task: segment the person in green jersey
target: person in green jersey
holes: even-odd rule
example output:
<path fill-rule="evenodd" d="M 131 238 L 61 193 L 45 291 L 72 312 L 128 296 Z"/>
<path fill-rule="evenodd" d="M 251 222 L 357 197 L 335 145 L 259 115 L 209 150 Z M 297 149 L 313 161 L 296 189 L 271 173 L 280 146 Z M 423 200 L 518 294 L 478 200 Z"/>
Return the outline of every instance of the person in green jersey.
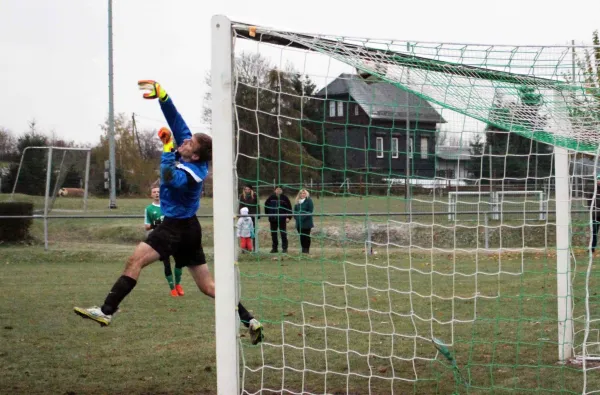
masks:
<path fill-rule="evenodd" d="M 162 221 L 164 216 L 163 215 L 160 206 L 160 191 L 158 186 L 154 184 L 151 189 L 151 197 L 153 201 L 145 210 L 145 228 L 148 234 L 158 226 Z M 175 274 L 175 278 L 173 278 L 173 274 L 171 267 L 170 258 L 166 257 L 163 261 L 164 267 L 164 273 L 170 288 L 171 296 L 176 297 L 184 295 L 184 291 L 181 285 L 182 269 L 176 266 L 174 270 Z"/>

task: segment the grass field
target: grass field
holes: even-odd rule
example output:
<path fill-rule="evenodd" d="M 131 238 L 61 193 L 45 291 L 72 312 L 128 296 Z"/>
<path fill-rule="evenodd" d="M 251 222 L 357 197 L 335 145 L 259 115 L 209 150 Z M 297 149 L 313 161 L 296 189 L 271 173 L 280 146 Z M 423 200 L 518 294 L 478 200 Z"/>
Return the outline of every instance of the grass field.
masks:
<path fill-rule="evenodd" d="M 332 393 L 381 393 L 448 394 L 454 392 L 478 394 L 519 393 L 581 393 L 582 368 L 557 364 L 555 276 L 550 258 L 535 256 L 506 255 L 503 259 L 504 270 L 508 272 L 524 264 L 528 269 L 521 277 L 497 273 L 498 259 L 480 257 L 478 265 L 479 278 L 447 274 L 456 273 L 473 274 L 474 260 L 466 257 L 455 264 L 446 256 L 430 257 L 397 253 L 389 265 L 385 257 L 372 257 L 367 267 L 360 252 L 329 252 L 308 257 L 244 256 L 240 262 L 244 302 L 265 323 L 267 338 L 263 347 L 251 346 L 247 337 L 241 337 L 246 390 L 253 392 L 263 389 Z M 188 274 L 184 275 L 185 298 L 170 298 L 160 263 L 148 268 L 110 327 L 102 328 L 71 313 L 74 305 L 100 304 L 119 273 L 130 248 L 90 244 L 84 249 L 42 251 L 39 247 L 28 248 L 3 247 L 0 277 L 3 299 L 1 311 L 2 348 L 0 393 L 215 393 L 214 303 L 195 289 Z M 435 350 L 427 340 L 432 330 L 439 338 L 451 343 L 460 368 L 471 384 L 470 388 L 455 387 L 452 371 L 442 357 L 434 362 Z M 599 378 L 588 375 L 588 388 L 600 388 Z"/>
<path fill-rule="evenodd" d="M 557 363 L 556 257 L 554 251 L 471 253 L 418 248 L 420 239 L 413 239 L 413 249 L 376 246 L 377 255 L 364 255 L 364 240 L 348 240 L 344 228 L 361 225 L 364 218 L 321 218 L 317 222 L 341 230 L 339 234 L 317 235 L 309 256 L 297 254 L 297 241 L 292 234 L 289 255 L 268 254 L 268 234 L 261 235 L 262 253 L 239 256 L 243 301 L 266 326 L 266 343 L 254 347 L 241 330 L 243 384 L 247 393 L 287 393 L 420 394 L 525 394 L 582 393 L 584 375 L 581 366 Z M 73 314 L 72 307 L 101 304 L 136 242 L 142 238 L 141 219 L 51 219 L 50 224 L 51 244 L 47 252 L 39 245 L 42 221 L 34 222 L 34 246 L 0 246 L 0 273 L 1 303 L 0 393 L 113 394 L 216 394 L 214 302 L 199 293 L 186 272 L 183 281 L 186 297 L 170 298 L 160 262 L 145 269 L 135 290 L 126 298 L 110 327 L 102 328 Z M 456 385 L 449 362 L 437 354 L 430 340 L 432 334 L 448 343 L 469 386 Z M 316 203 L 325 212 L 359 212 L 367 199 L 321 199 Z M 585 289 L 583 281 L 588 262 L 585 254 L 576 251 L 575 316 L 581 314 Z M 120 199 L 119 213 L 140 214 L 148 200 Z M 212 271 L 212 223 L 206 218 L 202 220 L 209 262 Z M 587 371 L 587 390 L 600 390 L 599 370 Z M 376 198 L 372 202 L 372 211 L 384 211 L 391 202 Z M 600 273 L 592 270 L 589 287 L 593 290 L 600 286 Z M 590 299 L 592 312 L 600 311 L 600 301 L 594 293 Z M 100 211 L 105 201 L 92 200 L 91 207 Z M 212 211 L 211 199 L 203 199 L 203 210 Z M 435 234 L 423 238 L 437 246 Z"/>

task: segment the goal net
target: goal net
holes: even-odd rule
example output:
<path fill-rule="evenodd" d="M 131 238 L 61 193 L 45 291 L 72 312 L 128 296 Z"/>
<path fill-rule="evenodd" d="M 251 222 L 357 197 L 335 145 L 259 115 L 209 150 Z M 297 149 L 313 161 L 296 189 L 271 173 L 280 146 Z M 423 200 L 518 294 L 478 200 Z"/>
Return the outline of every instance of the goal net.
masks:
<path fill-rule="evenodd" d="M 600 139 L 599 94 L 579 60 L 598 48 L 458 44 L 355 38 L 292 32 L 231 22 L 225 16 L 213 18 L 212 101 L 213 117 L 216 310 L 218 384 L 221 389 L 244 393 L 383 393 L 410 394 L 567 392 L 592 393 L 600 391 L 600 366 L 592 357 L 600 356 L 598 272 L 590 252 L 593 211 L 587 202 L 595 197 L 596 156 Z M 258 206 L 254 252 L 240 254 L 232 220 L 243 206 Z M 234 310 L 238 297 L 265 326 L 265 342 L 252 346 L 242 327 L 236 331 Z M 290 199 L 293 216 L 287 212 L 277 187 Z M 591 161 L 592 171 L 580 172 L 581 157 Z M 305 214 L 308 199 L 314 208 L 310 216 Z M 302 189 L 311 195 L 303 201 Z M 264 209 L 276 202 L 268 215 Z M 258 203 L 247 203 L 255 195 Z"/>
<path fill-rule="evenodd" d="M 34 203 L 34 212 L 38 214 L 55 212 L 76 212 L 85 210 L 87 204 L 90 161 L 90 148 L 54 147 L 26 147 L 22 153 L 19 164 L 11 173 L 12 190 L 10 200 L 29 201 Z"/>

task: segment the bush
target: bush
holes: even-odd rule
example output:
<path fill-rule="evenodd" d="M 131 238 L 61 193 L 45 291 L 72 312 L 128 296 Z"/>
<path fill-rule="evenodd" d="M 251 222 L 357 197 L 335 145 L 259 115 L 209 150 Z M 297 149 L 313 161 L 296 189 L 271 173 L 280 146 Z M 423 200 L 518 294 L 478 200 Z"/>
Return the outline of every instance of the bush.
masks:
<path fill-rule="evenodd" d="M 32 223 L 32 218 L 15 218 L 13 219 L 0 219 L 0 242 L 5 242 L 26 241 L 30 239 L 29 229 Z M 0 202 L 0 216 L 31 216 L 33 213 L 33 203 L 25 202 Z"/>

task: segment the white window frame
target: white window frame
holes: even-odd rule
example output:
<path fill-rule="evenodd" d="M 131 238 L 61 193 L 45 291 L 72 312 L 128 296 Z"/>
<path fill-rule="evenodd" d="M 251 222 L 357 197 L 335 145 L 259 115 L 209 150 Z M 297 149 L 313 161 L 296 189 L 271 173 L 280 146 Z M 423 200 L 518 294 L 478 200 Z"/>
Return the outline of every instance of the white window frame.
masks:
<path fill-rule="evenodd" d="M 354 115 L 357 116 L 359 115 L 359 105 L 357 104 L 355 104 L 354 109 Z"/>
<path fill-rule="evenodd" d="M 331 100 L 329 103 L 329 117 L 332 118 L 336 116 L 336 105 L 335 101 Z"/>
<path fill-rule="evenodd" d="M 399 139 L 396 137 L 392 137 L 391 140 L 391 152 L 392 158 L 396 159 L 399 158 Z"/>
<path fill-rule="evenodd" d="M 337 104 L 337 115 L 338 117 L 342 117 L 344 114 L 344 103 L 341 101 L 340 100 Z"/>
<path fill-rule="evenodd" d="M 383 137 L 376 137 L 376 157 L 379 158 L 384 158 L 384 141 Z"/>
<path fill-rule="evenodd" d="M 429 141 L 428 137 L 421 137 L 420 154 L 420 158 L 423 159 L 428 159 L 428 149 Z"/>
<path fill-rule="evenodd" d="M 408 155 L 410 159 L 413 159 L 414 144 L 413 139 L 411 136 L 409 139 Z"/>

